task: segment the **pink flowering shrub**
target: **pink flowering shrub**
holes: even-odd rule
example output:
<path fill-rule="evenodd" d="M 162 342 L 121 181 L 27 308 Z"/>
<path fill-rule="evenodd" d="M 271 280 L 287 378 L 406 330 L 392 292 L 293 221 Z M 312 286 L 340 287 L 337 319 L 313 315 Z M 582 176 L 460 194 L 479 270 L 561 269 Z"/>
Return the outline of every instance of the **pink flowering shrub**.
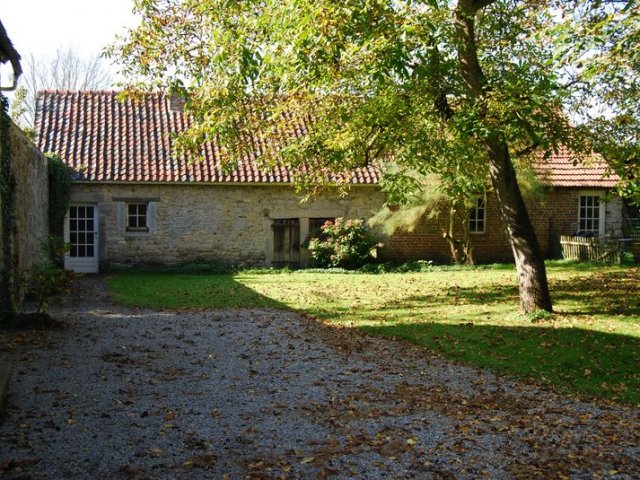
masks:
<path fill-rule="evenodd" d="M 376 240 L 363 220 L 337 218 L 334 222 L 328 221 L 322 226 L 322 234 L 317 238 L 313 238 L 309 241 L 308 248 L 310 255 L 316 266 L 323 268 L 335 268 L 356 269 L 372 261 L 377 258 L 378 250 L 384 245 Z"/>

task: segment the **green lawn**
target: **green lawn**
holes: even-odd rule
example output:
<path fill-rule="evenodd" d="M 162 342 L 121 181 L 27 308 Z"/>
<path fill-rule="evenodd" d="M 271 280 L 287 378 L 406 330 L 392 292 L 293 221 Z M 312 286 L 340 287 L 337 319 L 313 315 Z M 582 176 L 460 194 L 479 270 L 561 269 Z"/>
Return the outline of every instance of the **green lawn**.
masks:
<path fill-rule="evenodd" d="M 597 267 L 553 262 L 547 267 L 557 315 L 536 320 L 518 314 L 515 272 L 511 266 L 418 273 L 396 273 L 372 274 L 309 272 L 271 273 L 242 273 L 234 275 L 199 275 L 120 272 L 110 277 L 109 287 L 117 301 L 133 306 L 175 309 L 263 307 L 289 308 L 307 312 L 331 322 L 360 328 L 374 334 L 398 336 L 440 352 L 446 357 L 471 364 L 484 366 L 553 385 L 570 392 L 594 394 L 640 405 L 640 269 L 625 267 Z"/>

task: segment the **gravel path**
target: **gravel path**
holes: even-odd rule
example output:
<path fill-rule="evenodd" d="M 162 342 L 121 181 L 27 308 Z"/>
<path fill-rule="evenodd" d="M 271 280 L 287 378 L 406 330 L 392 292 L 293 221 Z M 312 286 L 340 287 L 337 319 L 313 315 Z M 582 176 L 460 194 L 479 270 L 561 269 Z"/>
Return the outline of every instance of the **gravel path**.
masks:
<path fill-rule="evenodd" d="M 331 328 L 293 313 L 271 310 L 231 310 L 182 313 L 130 310 L 110 304 L 100 276 L 82 278 L 84 297 L 76 293 L 54 312 L 66 325 L 60 330 L 0 333 L 0 354 L 15 365 L 4 421 L 0 425 L 0 478 L 192 479 L 358 478 L 363 479 L 416 478 L 424 479 L 591 478 L 640 478 L 639 409 L 581 402 L 502 378 L 482 370 L 452 364 L 404 342 L 365 336 L 348 329 Z"/>

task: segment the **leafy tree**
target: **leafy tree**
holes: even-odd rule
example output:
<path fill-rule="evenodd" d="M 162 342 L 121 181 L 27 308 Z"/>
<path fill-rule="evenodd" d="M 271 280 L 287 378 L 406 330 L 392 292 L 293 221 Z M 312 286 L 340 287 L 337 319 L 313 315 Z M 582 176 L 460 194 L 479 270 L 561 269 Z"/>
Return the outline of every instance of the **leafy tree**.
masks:
<path fill-rule="evenodd" d="M 229 162 L 255 148 L 244 141 L 248 130 L 262 137 L 264 164 L 282 161 L 293 167 L 304 166 L 301 185 L 317 185 L 331 171 L 349 175 L 353 168 L 376 162 L 383 171 L 385 188 L 395 195 L 419 190 L 419 179 L 434 174 L 455 180 L 476 172 L 487 172 L 516 261 L 522 310 L 552 310 L 544 263 L 520 190 L 514 164 L 549 155 L 563 144 L 580 152 L 588 143 L 581 130 L 572 128 L 563 108 L 576 93 L 559 67 L 563 57 L 555 47 L 562 32 L 568 39 L 584 21 L 568 22 L 559 9 L 561 2 L 502 0 L 269 0 L 257 1 L 197 0 L 136 0 L 135 7 L 143 22 L 111 49 L 110 54 L 118 57 L 131 91 L 161 88 L 182 94 L 187 98 L 186 108 L 196 122 L 179 140 L 178 147 L 197 153 L 202 142 L 216 137 L 227 149 Z M 295 139 L 287 137 L 285 118 L 307 119 L 314 115 L 305 135 Z M 581 2 L 566 3 L 565 15 L 577 15 Z M 453 181 L 449 185 L 459 192 L 463 186 Z"/>
<path fill-rule="evenodd" d="M 109 88 L 112 83 L 112 76 L 105 67 L 103 61 L 100 56 L 83 57 L 71 47 L 64 49 L 58 49 L 52 58 L 45 57 L 39 58 L 32 55 L 24 62 L 24 73 L 15 94 L 11 107 L 10 114 L 15 122 L 28 131 L 33 128 L 33 124 L 35 113 L 35 100 L 37 91 L 47 89 L 70 90 L 95 90 Z"/>
<path fill-rule="evenodd" d="M 621 176 L 620 192 L 640 205 L 640 107 L 640 5 L 636 2 L 620 1 L 616 2 L 576 2 L 573 9 L 563 15 L 563 20 L 554 30 L 558 47 L 557 56 L 564 66 L 565 81 L 574 87 L 569 103 L 579 122 L 579 127 L 586 132 L 590 147 L 604 156 L 614 172 Z"/>

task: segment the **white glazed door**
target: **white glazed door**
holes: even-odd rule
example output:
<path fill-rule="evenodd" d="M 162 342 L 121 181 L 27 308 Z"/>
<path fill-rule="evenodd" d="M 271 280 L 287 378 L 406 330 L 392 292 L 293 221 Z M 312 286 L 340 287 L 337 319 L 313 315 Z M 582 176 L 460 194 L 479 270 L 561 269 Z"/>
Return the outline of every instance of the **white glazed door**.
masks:
<path fill-rule="evenodd" d="M 65 258 L 65 268 L 72 271 L 82 273 L 98 273 L 98 230 L 97 207 L 95 204 L 71 204 L 69 210 L 66 220 L 65 229 L 65 241 L 69 242 L 71 246 L 69 251 Z"/>

